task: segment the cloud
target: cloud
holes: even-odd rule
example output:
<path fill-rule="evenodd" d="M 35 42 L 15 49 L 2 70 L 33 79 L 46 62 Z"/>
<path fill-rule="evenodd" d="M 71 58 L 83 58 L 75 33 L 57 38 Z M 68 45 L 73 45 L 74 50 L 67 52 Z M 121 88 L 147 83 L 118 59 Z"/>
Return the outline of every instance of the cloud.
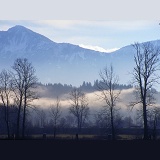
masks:
<path fill-rule="evenodd" d="M 42 25 L 55 26 L 53 27 L 63 28 L 78 27 L 108 27 L 113 29 L 124 30 L 135 30 L 141 28 L 143 28 L 147 26 L 154 25 L 152 24 L 156 21 L 147 21 L 143 20 L 139 21 L 121 21 L 98 21 L 76 20 L 40 20 L 35 22 Z"/>
<path fill-rule="evenodd" d="M 41 98 L 34 100 L 32 103 L 33 105 L 38 106 L 42 108 L 49 108 L 53 105 L 55 105 L 56 101 L 56 99 L 54 98 Z M 65 108 L 69 107 L 69 102 L 66 98 L 65 100 L 61 99 L 60 98 L 60 103 L 63 108 Z"/>
<path fill-rule="evenodd" d="M 80 44 L 79 46 L 83 48 L 89 49 L 101 52 L 110 53 L 115 51 L 119 49 L 119 48 L 105 49 L 101 47 L 97 46 L 88 45 Z"/>
<path fill-rule="evenodd" d="M 47 27 L 45 26 L 50 27 L 52 27 L 60 29 L 71 29 L 78 25 L 85 23 L 83 21 L 73 20 L 75 21 L 67 20 L 38 20 L 40 21 L 36 21 L 34 22 L 38 24 L 39 25 Z"/>
<path fill-rule="evenodd" d="M 134 92 L 134 88 L 129 88 L 131 89 L 126 89 L 122 90 L 120 95 L 119 97 L 119 101 L 117 103 L 118 106 L 124 109 L 126 109 L 127 105 L 131 102 L 135 100 L 133 92 Z M 99 97 L 101 94 L 101 92 L 99 91 L 94 91 L 96 92 L 86 93 L 87 100 L 88 98 L 89 107 L 94 108 L 100 108 L 105 105 L 105 101 L 99 99 Z M 34 100 L 33 104 L 36 105 L 46 108 L 50 107 L 53 103 L 54 105 L 56 101 L 56 98 L 46 97 L 41 97 L 41 98 Z M 65 108 L 70 106 L 69 99 L 69 98 L 68 94 L 64 94 L 59 97 L 61 102 L 61 106 Z M 39 92 L 43 92 L 46 93 L 47 96 L 47 91 L 42 89 L 38 89 Z"/>
<path fill-rule="evenodd" d="M 131 117 L 132 116 L 136 116 L 136 111 L 140 105 L 135 106 L 131 112 L 129 105 L 131 102 L 135 102 L 136 101 L 134 91 L 135 91 L 134 88 L 129 88 L 131 89 L 123 89 L 116 104 L 117 107 L 120 108 L 120 113 L 124 116 L 128 116 L 129 113 Z M 98 97 L 102 94 L 101 93 L 100 91 L 94 91 L 96 92 L 86 93 L 86 96 L 88 100 L 88 105 L 90 109 L 90 111 L 94 114 L 101 109 L 102 109 L 102 107 L 106 105 L 106 102 Z M 40 109 L 48 109 L 52 106 L 50 105 L 54 105 L 56 101 L 56 98 L 46 97 L 40 97 L 39 99 L 35 99 L 32 103 L 32 105 L 33 105 Z M 65 113 L 67 113 L 71 104 L 70 103 L 68 94 L 64 94 L 59 97 L 62 109 L 66 111 Z M 156 104 L 154 106 L 158 107 L 160 106 L 160 102 L 159 98 L 160 96 L 160 92 L 158 92 L 155 96 L 156 100 Z M 47 92 L 42 89 L 40 90 L 39 88 L 39 92 Z M 1 99 L 0 101 L 1 103 Z"/>
<path fill-rule="evenodd" d="M 150 33 L 151 37 L 150 39 L 157 39 L 157 34 L 155 34 L 155 38 L 152 38 L 153 36 L 151 28 L 155 30 L 153 27 L 157 26 L 158 22 L 154 21 L 101 21 L 73 20 L 31 20 L 33 21 L 25 20 L 10 20 L 12 21 L 4 20 L 0 20 L 0 30 L 8 30 L 8 28 L 12 27 L 15 25 L 22 25 L 30 29 L 47 37 L 56 42 L 60 43 L 65 42 L 75 44 L 77 45 L 80 44 L 86 45 L 83 47 L 95 50 L 97 51 L 109 53 L 119 48 L 132 43 L 135 41 L 141 41 L 139 42 L 145 41 L 143 34 L 146 38 L 146 36 L 145 32 Z M 87 44 L 91 44 L 91 46 L 89 45 Z M 149 40 L 149 38 L 146 39 Z M 137 35 L 139 36 L 134 36 Z"/>

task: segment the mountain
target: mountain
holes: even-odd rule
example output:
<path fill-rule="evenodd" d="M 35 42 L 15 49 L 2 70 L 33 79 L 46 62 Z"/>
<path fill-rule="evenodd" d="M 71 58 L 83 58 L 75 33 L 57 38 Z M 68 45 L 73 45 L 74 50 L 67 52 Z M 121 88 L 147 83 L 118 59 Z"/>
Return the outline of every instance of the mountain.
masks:
<path fill-rule="evenodd" d="M 31 61 L 36 70 L 37 75 L 39 79 L 42 83 L 57 83 L 77 85 L 82 84 L 83 81 L 88 81 L 92 82 L 98 78 L 99 78 L 99 71 L 107 65 L 113 64 L 115 70 L 120 76 L 121 83 L 125 83 L 129 81 L 128 73 L 132 71 L 134 63 L 133 59 L 134 51 L 131 45 L 124 47 L 114 52 L 110 53 L 104 53 L 87 49 L 82 48 L 77 45 L 66 43 L 57 43 L 52 41 L 46 37 L 22 26 L 16 26 L 11 28 L 6 31 L 0 31 L 0 69 L 6 68 L 10 68 L 16 58 L 26 58 Z M 155 41 L 158 43 L 160 41 Z"/>

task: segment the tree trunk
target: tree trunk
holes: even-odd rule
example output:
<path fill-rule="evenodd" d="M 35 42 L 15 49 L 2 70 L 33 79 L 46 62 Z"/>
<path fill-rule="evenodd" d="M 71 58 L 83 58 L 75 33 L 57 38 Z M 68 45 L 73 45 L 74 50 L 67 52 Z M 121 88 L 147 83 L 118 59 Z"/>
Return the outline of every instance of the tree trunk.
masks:
<path fill-rule="evenodd" d="M 146 106 L 147 105 L 143 104 L 143 112 L 144 126 L 144 140 L 147 140 L 148 138 L 148 130 L 147 119 L 147 115 Z"/>
<path fill-rule="evenodd" d="M 7 129 L 8 135 L 8 139 L 10 139 L 10 133 L 9 120 L 9 107 L 8 109 L 9 106 L 7 104 Z"/>
<path fill-rule="evenodd" d="M 20 131 L 20 116 L 22 103 L 22 96 L 21 94 L 20 100 L 19 104 L 20 102 L 18 109 L 17 121 L 17 125 L 16 136 L 18 138 L 20 137 L 19 133 Z"/>
<path fill-rule="evenodd" d="M 113 118 L 113 108 L 111 108 L 111 126 L 112 136 L 112 140 L 115 140 L 115 132 Z"/>
<path fill-rule="evenodd" d="M 9 140 L 10 138 L 10 134 L 9 121 L 9 112 L 8 114 L 9 110 L 8 112 L 8 106 L 5 106 L 5 121 L 7 129 L 7 135 Z"/>
<path fill-rule="evenodd" d="M 10 139 L 10 133 L 9 122 L 7 120 L 7 127 L 8 139 Z"/>
<path fill-rule="evenodd" d="M 153 136 L 153 139 L 156 140 L 156 115 L 154 121 Z"/>
<path fill-rule="evenodd" d="M 26 107 L 24 107 L 23 117 L 22 130 L 22 138 L 25 138 L 25 127 L 26 115 Z"/>
<path fill-rule="evenodd" d="M 56 137 L 56 127 L 54 127 L 54 140 Z"/>
<path fill-rule="evenodd" d="M 78 116 L 77 121 L 78 124 L 77 125 L 77 134 L 79 134 L 80 130 L 80 118 Z"/>
<path fill-rule="evenodd" d="M 18 109 L 17 122 L 17 126 L 16 133 L 16 137 L 19 138 L 19 133 L 20 121 L 20 112 L 21 108 L 20 105 Z"/>
<path fill-rule="evenodd" d="M 27 103 L 26 90 L 25 91 L 24 102 L 24 106 L 23 117 L 22 130 L 22 137 L 24 140 L 25 136 L 25 129 L 26 115 L 26 109 Z"/>

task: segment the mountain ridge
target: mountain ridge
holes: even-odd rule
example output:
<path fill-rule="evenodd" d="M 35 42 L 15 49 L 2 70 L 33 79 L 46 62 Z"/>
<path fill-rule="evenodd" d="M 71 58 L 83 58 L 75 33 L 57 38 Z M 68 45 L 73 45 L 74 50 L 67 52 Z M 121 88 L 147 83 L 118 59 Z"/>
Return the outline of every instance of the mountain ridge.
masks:
<path fill-rule="evenodd" d="M 128 83 L 128 74 L 132 69 L 134 65 L 133 57 L 134 53 L 133 47 L 131 45 L 125 46 L 116 51 L 110 53 L 106 53 L 83 48 L 77 45 L 72 44 L 68 43 L 57 43 L 44 36 L 29 29 L 23 26 L 18 25 L 11 28 L 6 31 L 0 31 L 0 57 L 1 55 L 0 64 L 0 69 L 9 68 L 13 63 L 16 58 L 25 58 L 29 59 L 35 67 L 37 75 L 39 79 L 42 83 L 57 83 L 77 85 L 82 84 L 83 80 L 84 81 L 92 82 L 99 77 L 99 71 L 103 69 L 106 65 L 110 65 L 112 63 L 114 67 L 117 74 L 120 74 L 120 78 L 123 84 Z M 154 42 L 160 43 L 160 40 Z"/>

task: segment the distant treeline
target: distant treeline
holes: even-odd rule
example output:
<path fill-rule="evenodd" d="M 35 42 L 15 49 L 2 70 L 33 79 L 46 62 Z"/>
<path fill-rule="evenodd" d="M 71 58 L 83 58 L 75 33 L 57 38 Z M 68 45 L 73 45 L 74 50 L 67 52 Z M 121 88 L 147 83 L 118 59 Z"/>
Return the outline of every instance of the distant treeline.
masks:
<path fill-rule="evenodd" d="M 57 83 L 51 84 L 53 83 L 44 84 L 40 83 L 37 85 L 46 90 L 47 90 L 46 96 L 49 97 L 50 95 L 53 96 L 60 96 L 64 94 L 66 94 L 72 91 L 75 86 L 70 85 L 66 84 Z M 88 93 L 93 92 L 98 90 L 97 85 L 101 84 L 103 82 L 96 80 L 92 86 L 91 82 L 86 82 L 84 81 L 79 87 L 79 89 L 83 91 L 84 92 Z M 122 90 L 123 89 L 128 89 L 133 87 L 132 85 L 120 84 L 116 84 L 115 88 L 118 89 Z"/>

